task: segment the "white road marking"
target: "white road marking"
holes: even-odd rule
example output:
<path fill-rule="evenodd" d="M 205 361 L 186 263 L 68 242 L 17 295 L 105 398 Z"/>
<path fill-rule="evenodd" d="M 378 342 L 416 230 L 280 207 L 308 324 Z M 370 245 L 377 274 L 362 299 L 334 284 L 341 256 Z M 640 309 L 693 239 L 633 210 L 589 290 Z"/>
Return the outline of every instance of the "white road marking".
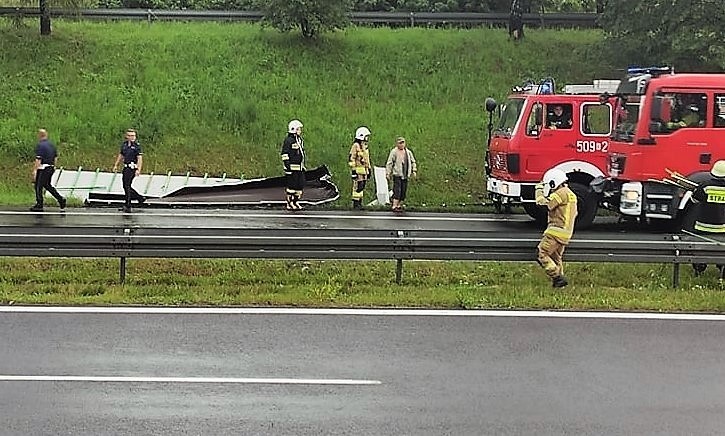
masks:
<path fill-rule="evenodd" d="M 277 384 L 300 385 L 380 385 L 381 381 L 373 380 L 335 379 L 305 379 L 283 378 L 233 378 L 211 377 L 142 377 L 120 376 L 66 376 L 44 375 L 0 375 L 0 381 L 79 382 L 97 382 L 108 383 L 112 382 L 133 383 L 182 383 L 205 384 Z"/>
<path fill-rule="evenodd" d="M 0 306 L 0 313 L 63 313 L 86 314 L 166 314 L 173 315 L 204 314 L 227 315 L 346 315 L 369 316 L 436 316 L 459 317 L 504 317 L 527 318 L 576 318 L 599 319 L 669 320 L 700 321 L 725 321 L 725 314 L 675 313 L 633 312 L 588 312 L 542 311 L 468 310 L 399 309 L 291 308 L 229 308 L 197 307 L 97 307 L 75 306 Z"/>

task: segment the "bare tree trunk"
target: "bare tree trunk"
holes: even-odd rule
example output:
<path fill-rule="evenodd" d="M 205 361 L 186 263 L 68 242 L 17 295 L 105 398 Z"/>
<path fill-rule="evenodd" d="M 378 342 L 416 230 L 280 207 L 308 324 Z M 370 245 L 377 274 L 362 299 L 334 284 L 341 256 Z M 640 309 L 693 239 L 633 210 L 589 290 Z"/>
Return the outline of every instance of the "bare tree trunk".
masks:
<path fill-rule="evenodd" d="M 48 0 L 39 0 L 40 18 L 40 35 L 51 35 L 51 24 L 50 11 L 48 3 Z"/>

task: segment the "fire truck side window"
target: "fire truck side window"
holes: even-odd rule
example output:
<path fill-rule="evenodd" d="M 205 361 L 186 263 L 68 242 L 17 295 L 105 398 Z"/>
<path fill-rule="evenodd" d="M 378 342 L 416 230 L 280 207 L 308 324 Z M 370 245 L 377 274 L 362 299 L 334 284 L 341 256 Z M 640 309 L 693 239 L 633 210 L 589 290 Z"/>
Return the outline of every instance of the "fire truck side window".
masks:
<path fill-rule="evenodd" d="M 714 126 L 721 128 L 725 127 L 725 94 L 715 94 L 714 121 Z"/>
<path fill-rule="evenodd" d="M 583 134 L 598 135 L 609 135 L 611 132 L 612 119 L 611 121 L 611 105 L 589 104 L 584 104 L 582 107 L 582 121 L 581 126 Z"/>
<path fill-rule="evenodd" d="M 707 117 L 707 96 L 702 93 L 658 93 L 654 96 L 650 124 L 650 132 L 653 133 L 665 134 L 673 132 L 682 128 L 704 128 Z"/>
<path fill-rule="evenodd" d="M 571 104 L 556 103 L 547 105 L 547 129 L 571 129 L 573 124 L 572 121 L 572 114 L 573 112 Z"/>

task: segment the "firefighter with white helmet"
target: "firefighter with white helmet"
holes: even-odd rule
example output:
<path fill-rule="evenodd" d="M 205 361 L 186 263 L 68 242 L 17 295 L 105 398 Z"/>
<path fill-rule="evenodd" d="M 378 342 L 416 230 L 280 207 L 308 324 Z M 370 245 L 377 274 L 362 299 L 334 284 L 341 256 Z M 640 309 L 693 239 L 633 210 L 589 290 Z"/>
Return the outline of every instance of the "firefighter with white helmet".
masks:
<path fill-rule="evenodd" d="M 694 225 L 694 229 L 698 234 L 725 235 L 725 160 L 719 160 L 714 163 L 711 169 L 709 178 L 700 183 L 694 191 L 692 197 L 697 203 L 693 206 L 697 208 L 697 215 Z M 702 274 L 707 267 L 707 264 L 693 264 L 696 275 Z M 725 278 L 725 269 L 722 264 L 719 265 L 721 278 Z"/>
<path fill-rule="evenodd" d="M 348 163 L 351 169 L 352 185 L 352 201 L 354 209 L 362 209 L 363 196 L 366 183 L 371 173 L 371 169 L 368 144 L 371 133 L 367 127 L 361 126 L 356 130 L 354 140 L 350 150 Z"/>
<path fill-rule="evenodd" d="M 305 168 L 304 163 L 305 159 L 304 146 L 302 135 L 303 124 L 296 119 L 289 122 L 288 127 L 288 134 L 282 145 L 281 156 L 286 177 L 286 209 L 290 211 L 295 211 L 303 209 L 299 202 L 302 195 L 305 182 Z"/>
<path fill-rule="evenodd" d="M 542 182 L 536 186 L 536 203 L 547 207 L 548 213 L 547 227 L 540 242 L 537 247 L 537 261 L 552 281 L 552 285 L 557 288 L 565 287 L 568 283 L 563 273 L 563 253 L 573 234 L 574 225 L 577 214 L 577 198 L 573 191 L 569 188 L 567 175 L 560 169 L 554 168 L 549 170 L 544 174 Z"/>

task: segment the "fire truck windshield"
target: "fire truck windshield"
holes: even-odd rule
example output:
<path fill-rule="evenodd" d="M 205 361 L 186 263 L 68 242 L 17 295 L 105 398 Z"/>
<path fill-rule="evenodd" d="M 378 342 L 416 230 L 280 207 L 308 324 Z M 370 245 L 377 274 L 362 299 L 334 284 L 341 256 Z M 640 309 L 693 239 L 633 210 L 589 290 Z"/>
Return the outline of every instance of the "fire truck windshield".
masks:
<path fill-rule="evenodd" d="M 503 105 L 500 119 L 497 127 L 496 132 L 501 134 L 510 135 L 513 131 L 520 118 L 524 104 L 524 98 L 509 98 Z"/>
<path fill-rule="evenodd" d="M 616 103 L 616 126 L 612 136 L 612 140 L 632 143 L 638 120 L 641 96 L 637 95 L 621 96 Z"/>

